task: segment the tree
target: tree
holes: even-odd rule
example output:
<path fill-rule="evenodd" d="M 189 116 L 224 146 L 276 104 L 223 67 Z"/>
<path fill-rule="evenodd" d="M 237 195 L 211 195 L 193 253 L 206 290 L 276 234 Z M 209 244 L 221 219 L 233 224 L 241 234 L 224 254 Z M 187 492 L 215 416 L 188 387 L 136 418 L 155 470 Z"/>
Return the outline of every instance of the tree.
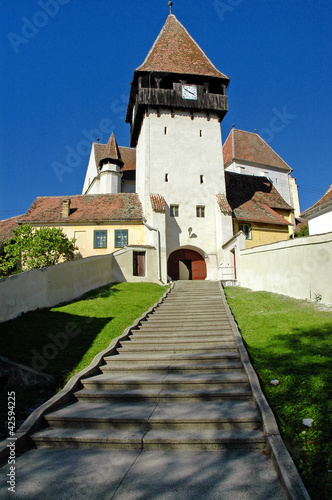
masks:
<path fill-rule="evenodd" d="M 46 267 L 54 265 L 62 261 L 70 260 L 74 258 L 74 251 L 78 249 L 75 246 L 75 239 L 70 239 L 64 234 L 62 229 L 56 228 L 43 227 L 39 229 L 33 229 L 30 224 L 22 224 L 18 229 L 14 230 L 14 239 L 7 243 L 4 247 L 4 256 L 0 258 L 0 275 L 5 276 L 11 274 L 17 266 L 23 270 L 27 270 Z"/>
<path fill-rule="evenodd" d="M 301 237 L 309 235 L 309 231 L 308 224 L 301 224 L 300 229 L 294 233 L 294 237 Z"/>

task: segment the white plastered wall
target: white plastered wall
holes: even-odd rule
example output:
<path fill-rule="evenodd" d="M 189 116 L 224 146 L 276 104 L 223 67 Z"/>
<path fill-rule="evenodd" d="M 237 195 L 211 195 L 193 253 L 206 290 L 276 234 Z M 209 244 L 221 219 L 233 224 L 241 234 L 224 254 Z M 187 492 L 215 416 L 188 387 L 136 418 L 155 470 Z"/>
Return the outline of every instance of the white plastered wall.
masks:
<path fill-rule="evenodd" d="M 173 117 L 170 111 L 160 109 L 159 114 L 154 110 L 150 110 L 144 117 L 137 147 L 136 190 L 144 206 L 144 213 L 148 223 L 151 218 L 150 194 L 159 194 L 165 198 L 166 204 L 166 252 L 168 257 L 171 252 L 181 247 L 195 247 L 201 249 L 207 259 L 208 279 L 216 279 L 219 256 L 218 254 L 222 241 L 227 241 L 232 233 L 231 216 L 221 219 L 217 214 L 216 193 L 225 194 L 225 184 L 220 124 L 217 116 L 212 114 L 208 120 L 206 113 L 194 113 L 193 120 L 189 112 L 181 111 L 174 112 Z M 179 205 L 179 217 L 170 217 L 170 205 Z M 200 218 L 196 216 L 196 206 L 205 206 L 205 218 Z"/>

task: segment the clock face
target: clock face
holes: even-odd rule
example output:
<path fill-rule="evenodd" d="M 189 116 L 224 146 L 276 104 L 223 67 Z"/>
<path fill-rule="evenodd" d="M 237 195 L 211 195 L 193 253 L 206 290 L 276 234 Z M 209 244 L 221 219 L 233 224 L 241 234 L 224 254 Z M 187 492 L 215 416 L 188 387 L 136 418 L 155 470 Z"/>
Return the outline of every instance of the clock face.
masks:
<path fill-rule="evenodd" d="M 194 85 L 182 85 L 182 95 L 183 99 L 190 99 L 197 100 L 197 87 Z"/>

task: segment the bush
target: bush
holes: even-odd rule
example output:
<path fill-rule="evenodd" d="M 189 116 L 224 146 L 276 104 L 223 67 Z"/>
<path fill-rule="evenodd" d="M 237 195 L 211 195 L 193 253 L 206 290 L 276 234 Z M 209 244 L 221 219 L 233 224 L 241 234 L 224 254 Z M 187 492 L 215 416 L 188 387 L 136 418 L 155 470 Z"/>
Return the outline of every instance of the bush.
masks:
<path fill-rule="evenodd" d="M 14 231 L 14 239 L 8 242 L 4 246 L 4 254 L 0 258 L 0 277 L 9 275 L 18 270 L 27 270 L 46 267 L 54 265 L 62 261 L 70 260 L 74 258 L 74 251 L 78 249 L 75 246 L 75 239 L 70 239 L 64 234 L 62 229 L 56 228 L 43 227 L 39 229 L 33 229 L 30 224 L 24 224 Z"/>

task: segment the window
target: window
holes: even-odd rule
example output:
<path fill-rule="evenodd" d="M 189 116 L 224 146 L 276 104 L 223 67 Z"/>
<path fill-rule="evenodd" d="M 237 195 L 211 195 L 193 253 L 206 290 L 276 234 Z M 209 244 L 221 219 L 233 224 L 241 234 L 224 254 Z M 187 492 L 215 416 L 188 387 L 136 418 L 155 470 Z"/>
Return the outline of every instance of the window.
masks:
<path fill-rule="evenodd" d="M 200 184 L 203 184 L 204 182 L 204 176 L 202 175 L 200 175 Z"/>
<path fill-rule="evenodd" d="M 170 216 L 173 217 L 178 217 L 179 215 L 179 205 L 170 205 Z"/>
<path fill-rule="evenodd" d="M 199 132 L 200 137 L 203 137 L 203 130 L 200 130 L 200 134 Z"/>
<path fill-rule="evenodd" d="M 167 134 L 168 131 L 166 125 L 164 128 L 164 135 L 168 135 Z"/>
<path fill-rule="evenodd" d="M 196 217 L 203 218 L 205 217 L 205 206 L 196 206 Z"/>
<path fill-rule="evenodd" d="M 115 240 L 114 247 L 117 248 L 121 248 L 128 244 L 128 230 L 115 230 Z"/>
<path fill-rule="evenodd" d="M 168 175 L 166 172 L 165 177 L 165 182 L 168 182 Z"/>
<path fill-rule="evenodd" d="M 95 230 L 94 233 L 94 248 L 107 248 L 107 231 L 105 230 Z"/>
<path fill-rule="evenodd" d="M 239 231 L 243 231 L 246 237 L 246 239 L 252 239 L 252 231 L 251 224 L 239 224 Z"/>
<path fill-rule="evenodd" d="M 137 276 L 141 277 L 145 276 L 145 252 L 141 252 L 135 251 L 133 253 L 133 276 Z"/>

